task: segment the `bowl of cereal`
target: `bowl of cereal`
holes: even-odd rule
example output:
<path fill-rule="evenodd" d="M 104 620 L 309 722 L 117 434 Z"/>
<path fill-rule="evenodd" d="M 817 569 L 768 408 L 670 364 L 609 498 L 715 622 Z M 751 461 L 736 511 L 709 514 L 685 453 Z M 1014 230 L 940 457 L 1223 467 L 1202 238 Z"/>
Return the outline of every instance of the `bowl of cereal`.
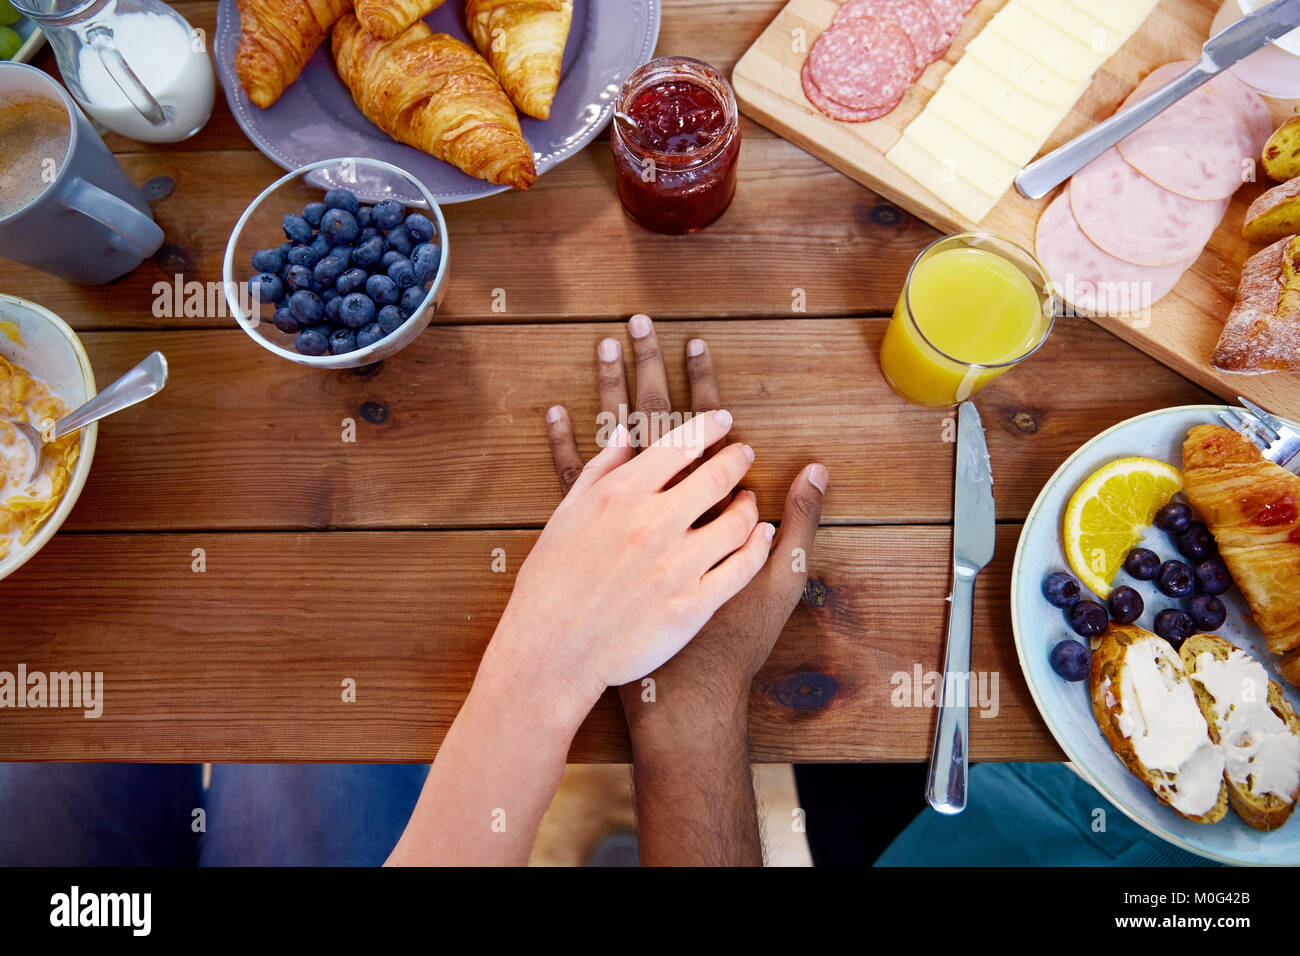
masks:
<path fill-rule="evenodd" d="M 0 293 L 0 580 L 17 570 L 52 538 L 74 506 L 89 474 L 97 437 L 97 423 L 45 446 L 41 466 L 34 478 L 24 484 L 31 448 L 8 422 L 25 420 L 39 431 L 45 422 L 56 420 L 94 396 L 97 390 L 90 361 L 76 333 L 52 312 L 30 301 Z"/>

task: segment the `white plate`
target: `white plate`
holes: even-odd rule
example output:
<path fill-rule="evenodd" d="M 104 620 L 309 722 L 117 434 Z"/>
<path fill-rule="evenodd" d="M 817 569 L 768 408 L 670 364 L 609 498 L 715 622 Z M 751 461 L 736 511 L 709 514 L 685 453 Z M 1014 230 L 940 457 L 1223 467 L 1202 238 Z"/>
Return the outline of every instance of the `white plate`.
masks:
<path fill-rule="evenodd" d="M 1024 525 L 1012 572 L 1012 622 L 1019 660 L 1031 693 L 1043 719 L 1077 770 L 1122 812 L 1154 834 L 1186 850 L 1224 863 L 1300 864 L 1300 822 L 1294 817 L 1280 829 L 1267 834 L 1247 827 L 1232 810 L 1220 824 L 1206 825 L 1189 822 L 1158 801 L 1150 789 L 1124 767 L 1111 749 L 1093 717 L 1087 680 L 1073 683 L 1062 680 L 1049 666 L 1049 652 L 1060 640 L 1074 636 L 1062 611 L 1049 604 L 1040 592 L 1043 579 L 1054 570 L 1069 570 L 1061 541 L 1061 524 L 1070 496 L 1086 477 L 1110 460 L 1136 455 L 1166 461 L 1181 469 L 1181 447 L 1189 428 L 1199 424 L 1222 424 L 1216 414 L 1228 407 L 1205 405 L 1165 409 L 1128 420 L 1104 432 L 1085 444 L 1057 470 L 1037 499 Z M 1223 599 L 1228 609 L 1228 623 L 1216 633 L 1251 653 L 1283 687 L 1288 700 L 1300 710 L 1300 691 L 1278 677 L 1278 657 L 1267 652 L 1262 635 L 1249 617 L 1244 599 L 1235 587 Z M 1181 603 L 1159 593 L 1150 582 L 1135 581 L 1121 570 L 1116 582 L 1133 586 L 1141 593 L 1147 607 L 1137 624 L 1151 631 L 1156 612 Z M 1152 527 L 1142 542 L 1166 560 L 1181 557 L 1166 533 Z"/>
<path fill-rule="evenodd" d="M 38 381 L 46 383 L 52 392 L 73 408 L 81 405 L 96 393 L 94 375 L 88 358 L 75 332 L 53 313 L 35 304 L 13 296 L 0 294 L 0 321 L 17 324 L 22 345 L 0 332 L 0 355 L 12 363 L 22 366 Z M 88 477 L 96 445 L 98 423 L 94 423 L 81 430 L 79 456 L 62 499 L 55 510 L 26 545 L 15 544 L 0 562 L 0 579 L 7 577 L 34 556 L 54 535 L 72 510 Z"/>

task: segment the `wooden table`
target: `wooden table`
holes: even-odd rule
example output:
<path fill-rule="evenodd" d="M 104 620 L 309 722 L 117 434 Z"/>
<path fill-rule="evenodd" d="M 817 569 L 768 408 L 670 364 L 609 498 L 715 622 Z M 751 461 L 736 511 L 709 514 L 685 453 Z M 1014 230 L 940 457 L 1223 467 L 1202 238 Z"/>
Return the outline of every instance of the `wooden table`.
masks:
<path fill-rule="evenodd" d="M 751 478 L 765 518 L 777 518 L 787 483 L 814 457 L 828 463 L 832 486 L 811 567 L 812 599 L 798 608 L 751 692 L 751 732 L 757 761 L 917 761 L 929 755 L 933 709 L 891 705 L 896 676 L 940 668 L 949 567 L 954 446 L 944 440 L 946 412 L 908 406 L 889 390 L 878 371 L 877 349 L 907 267 L 934 231 L 783 140 L 745 120 L 737 200 L 720 221 L 694 237 L 662 237 L 642 231 L 621 214 L 608 147 L 600 141 L 545 176 L 532 191 L 445 208 L 454 247 L 445 309 L 419 341 L 373 370 L 323 373 L 287 363 L 254 346 L 228 316 L 155 317 L 155 282 L 218 281 L 225 240 L 244 205 L 281 171 L 247 142 L 220 96 L 212 121 L 195 139 L 173 147 L 109 140 L 135 182 L 169 193 L 152 204 L 168 242 L 152 262 L 107 287 L 79 287 L 0 261 L 0 288 L 51 308 L 79 330 L 103 384 L 155 348 L 170 359 L 172 382 L 157 399 L 103 423 L 91 478 L 65 529 L 29 564 L 0 585 L 0 669 L 104 671 L 104 716 L 94 721 L 66 709 L 0 712 L 0 759 L 199 761 L 429 761 L 460 704 L 520 562 L 558 500 L 542 421 L 549 404 L 566 403 L 592 452 L 597 408 L 593 347 L 637 310 L 652 314 L 673 357 L 693 335 L 709 340 L 739 436 L 758 450 Z M 1020 677 L 1009 621 L 1009 571 L 1021 523 L 1047 477 L 1078 445 L 1113 423 L 1155 408 L 1210 400 L 1209 394 L 1083 319 L 1068 319 L 1034 358 L 978 395 L 997 481 L 998 553 L 977 586 L 973 669 L 999 675 L 998 716 L 972 719 L 972 756 L 978 759 L 1061 759 Z M 728 72 L 784 1 L 665 0 L 658 52 L 698 56 Z M 575 740 L 572 761 L 626 761 L 627 738 L 615 697 L 607 695 Z M 175 3 L 193 25 L 212 32 L 216 3 Z M 356 443 L 342 442 L 344 418 L 356 421 Z M 357 701 L 343 703 L 340 684 L 352 677 Z M 684 368 L 673 362 L 673 385 L 684 396 Z M 497 548 L 506 553 L 507 573 L 491 570 Z M 47 49 L 37 64 L 56 71 Z"/>

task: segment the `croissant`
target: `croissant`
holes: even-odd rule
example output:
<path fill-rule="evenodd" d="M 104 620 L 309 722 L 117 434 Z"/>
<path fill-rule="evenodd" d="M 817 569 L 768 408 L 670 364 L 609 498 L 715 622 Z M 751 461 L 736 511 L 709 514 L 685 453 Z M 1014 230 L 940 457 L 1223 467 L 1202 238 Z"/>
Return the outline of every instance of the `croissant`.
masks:
<path fill-rule="evenodd" d="M 240 19 L 240 37 L 235 58 L 235 68 L 241 84 L 252 102 L 263 110 L 273 104 L 288 86 L 295 81 L 336 20 L 351 9 L 351 0 L 238 0 Z"/>
<path fill-rule="evenodd" d="M 1278 653 L 1300 648 L 1300 489 L 1300 477 L 1264 459 L 1258 448 L 1239 433 L 1227 427 L 1203 425 L 1191 429 L 1182 449 L 1185 492 L 1209 528 L 1271 651 Z"/>
<path fill-rule="evenodd" d="M 572 19 L 572 0 L 467 0 L 465 10 L 467 27 L 479 50 L 487 57 L 508 95 L 522 113 L 540 119 L 547 119 L 560 78 L 562 59 Z"/>
<path fill-rule="evenodd" d="M 383 39 L 391 39 L 411 25 L 441 5 L 444 0 L 355 0 L 355 15 L 367 32 Z"/>
<path fill-rule="evenodd" d="M 382 40 L 367 33 L 354 15 L 343 16 L 333 30 L 332 48 L 339 73 L 362 112 L 393 138 L 425 151 L 489 182 L 527 189 L 537 180 L 532 151 L 522 136 L 517 115 L 487 62 L 467 45 L 446 34 L 435 33 L 419 20 L 392 40 Z"/>

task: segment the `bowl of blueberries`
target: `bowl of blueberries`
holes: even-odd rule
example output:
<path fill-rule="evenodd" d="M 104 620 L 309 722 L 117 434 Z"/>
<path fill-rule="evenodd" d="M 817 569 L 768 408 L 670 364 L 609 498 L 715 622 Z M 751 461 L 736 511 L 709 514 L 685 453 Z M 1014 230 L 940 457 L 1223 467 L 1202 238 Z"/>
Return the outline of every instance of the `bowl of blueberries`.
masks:
<path fill-rule="evenodd" d="M 339 158 L 317 162 L 291 172 L 267 187 L 247 208 L 232 231 L 222 267 L 227 304 L 245 332 L 266 350 L 303 365 L 333 369 L 362 367 L 389 357 L 418 337 L 433 319 L 445 293 L 448 271 L 448 239 L 445 221 L 433 195 L 417 180 L 395 165 L 366 158 Z"/>

